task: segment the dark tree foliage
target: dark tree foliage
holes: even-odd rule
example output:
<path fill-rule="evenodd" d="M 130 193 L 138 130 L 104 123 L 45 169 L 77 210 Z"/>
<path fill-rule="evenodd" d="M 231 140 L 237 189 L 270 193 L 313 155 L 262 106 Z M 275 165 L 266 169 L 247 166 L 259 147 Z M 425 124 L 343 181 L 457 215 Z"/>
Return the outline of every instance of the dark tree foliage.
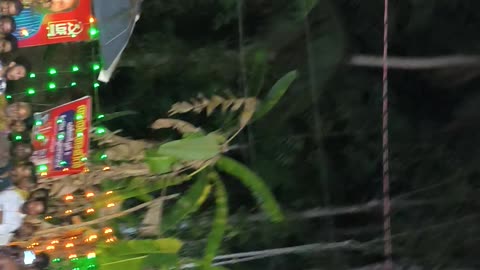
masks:
<path fill-rule="evenodd" d="M 233 266 L 232 269 L 346 269 L 376 263 L 382 260 L 382 234 L 381 207 L 358 213 L 318 218 L 306 218 L 298 215 L 307 209 L 359 205 L 381 198 L 381 74 L 379 69 L 349 66 L 349 58 L 356 54 L 380 55 L 382 51 L 383 1 L 345 0 L 337 1 L 321 0 L 315 1 L 245 0 L 243 31 L 248 94 L 263 96 L 267 87 L 290 69 L 299 69 L 301 76 L 276 110 L 251 128 L 236 142 L 239 147 L 230 154 L 246 162 L 266 179 L 285 210 L 293 216 L 286 224 L 274 225 L 247 220 L 256 210 L 243 189 L 230 185 L 230 205 L 243 222 L 233 223 L 225 243 L 224 253 L 325 242 L 351 240 L 370 243 L 360 250 L 333 250 L 277 257 Z M 390 141 L 391 145 L 392 197 L 399 200 L 394 204 L 393 225 L 395 261 L 399 264 L 434 269 L 478 268 L 479 204 L 476 198 L 479 194 L 479 118 L 478 72 L 476 68 L 447 68 L 422 71 L 390 71 L 391 111 Z M 134 110 L 140 114 L 108 122 L 110 129 L 122 129 L 124 135 L 151 139 L 154 134 L 147 127 L 175 102 L 197 95 L 242 95 L 237 2 L 233 0 L 185 1 L 144 1 L 141 19 L 113 81 L 100 90 L 102 109 L 106 112 Z M 480 1 L 472 0 L 391 0 L 390 54 L 412 58 L 458 54 L 478 54 L 480 49 L 479 16 Z M 213 129 L 227 124 L 215 118 L 197 117 L 189 120 Z M 206 228 L 194 226 L 184 233 L 201 246 L 200 231 Z M 304 3 L 314 6 L 308 14 L 310 36 L 306 36 Z M 191 222 L 201 224 L 201 217 L 195 217 Z M 315 77 L 314 86 L 308 79 Z M 197 250 L 192 243 L 191 252 Z"/>

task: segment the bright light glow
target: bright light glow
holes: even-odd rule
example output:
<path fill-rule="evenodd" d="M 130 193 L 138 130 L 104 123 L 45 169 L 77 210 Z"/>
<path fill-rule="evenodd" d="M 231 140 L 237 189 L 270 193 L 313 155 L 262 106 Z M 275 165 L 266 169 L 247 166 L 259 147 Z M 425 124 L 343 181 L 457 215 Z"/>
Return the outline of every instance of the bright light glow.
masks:
<path fill-rule="evenodd" d="M 57 240 L 53 240 L 51 243 L 52 245 L 57 244 L 59 244 L 59 241 Z"/>
<path fill-rule="evenodd" d="M 77 86 L 77 83 L 75 82 L 71 82 L 70 86 L 73 87 Z"/>
<path fill-rule="evenodd" d="M 90 198 L 95 196 L 96 195 L 92 192 L 88 192 L 86 195 L 87 198 Z"/>
<path fill-rule="evenodd" d="M 67 210 L 66 209 L 65 214 L 70 214 L 74 212 L 71 210 Z"/>
<path fill-rule="evenodd" d="M 113 207 L 116 205 L 114 203 L 110 203 L 106 206 L 109 208 Z"/>
<path fill-rule="evenodd" d="M 54 82 L 50 82 L 48 85 L 48 87 L 51 91 L 52 90 L 56 88 L 56 84 Z"/>
<path fill-rule="evenodd" d="M 30 36 L 29 35 L 29 33 L 27 29 L 22 29 L 20 32 L 21 36 L 26 37 Z"/>
<path fill-rule="evenodd" d="M 74 244 L 72 243 L 68 243 L 64 246 L 67 248 L 75 247 L 74 246 Z"/>
<path fill-rule="evenodd" d="M 71 70 L 73 71 L 71 72 L 78 72 L 80 70 L 78 66 L 77 65 L 73 65 L 75 66 L 72 66 Z"/>
<path fill-rule="evenodd" d="M 54 68 L 49 68 L 48 72 L 50 75 L 54 75 L 57 74 L 57 70 Z"/>
<path fill-rule="evenodd" d="M 31 88 L 30 88 L 28 89 L 27 90 L 27 95 L 34 95 L 36 93 L 35 89 Z"/>
<path fill-rule="evenodd" d="M 106 195 L 109 195 L 113 193 L 113 191 L 108 191 L 107 190 Z"/>
<path fill-rule="evenodd" d="M 95 18 L 91 17 L 90 16 L 89 21 L 90 23 L 94 23 L 95 22 Z"/>
<path fill-rule="evenodd" d="M 77 258 L 77 255 L 75 254 L 71 254 L 71 256 L 70 254 L 68 258 L 71 259 Z"/>
<path fill-rule="evenodd" d="M 86 240 L 91 241 L 98 239 L 98 236 L 96 235 L 90 235 L 88 239 Z"/>
<path fill-rule="evenodd" d="M 29 76 L 29 78 L 36 78 L 36 74 L 34 73 L 30 73 Z"/>
<path fill-rule="evenodd" d="M 93 213 L 96 211 L 92 208 L 89 209 L 88 208 L 86 212 L 89 213 L 87 214 Z"/>
<path fill-rule="evenodd" d="M 51 245 L 49 246 L 48 247 L 47 245 L 46 250 L 54 250 L 55 248 L 55 246 Z"/>
<path fill-rule="evenodd" d="M 40 172 L 44 172 L 48 171 L 48 166 L 46 165 L 42 165 L 38 166 L 38 171 Z"/>
<path fill-rule="evenodd" d="M 95 256 L 97 255 L 93 252 L 91 252 L 87 254 L 87 258 L 90 259 L 97 257 Z"/>
<path fill-rule="evenodd" d="M 110 228 L 105 228 L 104 230 L 104 234 L 108 234 L 113 232 L 114 231 Z"/>
<path fill-rule="evenodd" d="M 103 168 L 103 171 L 109 171 L 111 168 L 107 166 Z"/>
<path fill-rule="evenodd" d="M 70 201 L 74 199 L 74 196 L 72 195 L 67 195 L 65 198 L 66 201 Z"/>

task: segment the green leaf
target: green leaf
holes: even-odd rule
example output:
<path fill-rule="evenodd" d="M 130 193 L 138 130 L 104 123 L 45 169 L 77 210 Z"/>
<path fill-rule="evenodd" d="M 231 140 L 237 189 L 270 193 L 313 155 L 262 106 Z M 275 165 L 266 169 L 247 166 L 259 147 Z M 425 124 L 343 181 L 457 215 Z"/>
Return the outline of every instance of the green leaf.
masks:
<path fill-rule="evenodd" d="M 224 185 L 220 179 L 217 173 L 211 173 L 211 177 L 215 178 L 214 179 L 215 187 L 215 199 L 216 205 L 215 216 L 213 222 L 212 228 L 208 236 L 207 241 L 207 245 L 204 254 L 202 265 L 204 269 L 210 269 L 213 260 L 219 249 L 225 233 L 226 229 L 228 214 L 227 194 Z"/>
<path fill-rule="evenodd" d="M 99 262 L 100 269 L 121 269 L 136 270 L 142 269 L 145 260 L 149 255 L 156 254 L 157 257 L 160 254 L 177 254 L 182 246 L 182 242 L 173 238 L 165 238 L 167 239 L 149 240 L 143 240 L 123 241 L 119 242 L 114 245 L 108 245 L 104 244 L 98 246 L 96 251 Z"/>
<path fill-rule="evenodd" d="M 285 75 L 273 85 L 266 97 L 264 101 L 263 100 L 253 117 L 254 120 L 258 120 L 267 114 L 280 100 L 286 92 L 290 86 L 297 77 L 299 72 L 295 71 L 291 71 Z"/>
<path fill-rule="evenodd" d="M 166 143 L 162 145 L 158 148 L 157 153 L 162 156 L 167 156 L 176 158 L 180 160 L 187 161 L 207 160 L 212 158 L 216 156 L 221 153 L 221 145 L 218 141 L 218 136 L 213 134 L 208 134 L 208 135 L 199 137 L 191 138 L 187 138 Z"/>
<path fill-rule="evenodd" d="M 158 174 L 162 174 L 167 173 L 172 171 L 172 168 L 176 160 L 175 158 L 168 156 L 150 156 L 145 158 L 146 163 L 149 167 L 151 173 Z"/>
<path fill-rule="evenodd" d="M 204 176 L 194 183 L 186 193 L 180 198 L 169 212 L 167 212 L 163 218 L 162 226 L 161 227 L 162 231 L 166 231 L 170 229 L 194 212 L 198 210 L 208 197 L 212 187 Z"/>
<path fill-rule="evenodd" d="M 180 269 L 176 267 L 179 265 L 179 259 L 178 255 L 168 254 L 156 254 L 152 255 L 148 255 L 144 260 L 142 269 L 147 269 L 151 268 L 154 269 L 161 270 Z"/>
<path fill-rule="evenodd" d="M 271 220 L 277 222 L 282 221 L 284 217 L 277 202 L 272 194 L 269 189 L 261 178 L 248 168 L 242 164 L 226 156 L 223 156 L 217 161 L 216 166 L 219 170 L 231 175 L 238 179 L 251 191 L 264 212 L 268 215 Z"/>

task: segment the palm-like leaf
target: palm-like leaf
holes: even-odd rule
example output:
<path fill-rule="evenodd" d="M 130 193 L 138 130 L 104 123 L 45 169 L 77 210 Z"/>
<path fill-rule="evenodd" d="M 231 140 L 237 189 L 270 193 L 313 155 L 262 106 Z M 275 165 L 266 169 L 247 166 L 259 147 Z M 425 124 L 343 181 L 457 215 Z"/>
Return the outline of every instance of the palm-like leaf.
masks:
<path fill-rule="evenodd" d="M 213 222 L 212 229 L 209 234 L 203 260 L 202 265 L 204 269 L 210 269 L 213 260 L 221 244 L 226 228 L 227 221 L 228 215 L 228 211 L 227 196 L 224 184 L 222 182 L 219 178 L 218 174 L 214 173 L 210 173 L 214 179 L 215 187 L 215 199 L 216 205 L 215 216 Z"/>
<path fill-rule="evenodd" d="M 162 231 L 166 231 L 170 229 L 194 212 L 197 211 L 207 198 L 211 190 L 211 185 L 206 178 L 202 177 L 193 184 L 190 188 L 177 202 L 173 207 L 163 218 Z"/>
<path fill-rule="evenodd" d="M 223 156 L 217 161 L 216 166 L 219 170 L 231 175 L 238 179 L 251 191 L 264 212 L 268 215 L 271 220 L 277 222 L 283 220 L 283 215 L 277 202 L 266 185 L 262 179 L 248 168 L 242 164 L 232 159 L 225 156 Z"/>

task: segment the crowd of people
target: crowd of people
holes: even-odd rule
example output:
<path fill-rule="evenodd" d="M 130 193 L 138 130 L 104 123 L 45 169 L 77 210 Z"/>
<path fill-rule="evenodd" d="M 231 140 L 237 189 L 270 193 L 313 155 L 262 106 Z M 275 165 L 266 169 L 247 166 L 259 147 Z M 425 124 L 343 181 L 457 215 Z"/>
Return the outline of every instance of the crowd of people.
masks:
<path fill-rule="evenodd" d="M 47 212 L 48 190 L 37 189 L 37 185 L 36 166 L 29 160 L 33 152 L 33 146 L 27 142 L 15 140 L 12 134 L 22 134 L 22 137 L 28 138 L 28 131 L 30 127 L 27 123 L 31 118 L 32 112 L 30 104 L 22 102 L 15 102 L 5 107 L 0 113 L 1 119 L 6 123 L 7 131 L 0 134 L 0 248 L 0 269 L 2 266 L 2 256 L 7 256 L 3 262 L 12 266 L 31 269 L 44 269 L 48 264 L 49 260 L 47 254 L 35 254 L 29 251 L 16 246 L 8 246 L 12 239 L 19 240 L 27 240 L 31 237 L 35 230 L 31 224 L 23 222 L 27 216 L 35 217 Z M 5 269 L 15 269 L 13 268 L 4 266 Z M 30 260 L 23 257 L 28 255 Z M 35 259 L 31 259 L 32 255 Z M 9 257 L 13 262 L 8 259 Z"/>

